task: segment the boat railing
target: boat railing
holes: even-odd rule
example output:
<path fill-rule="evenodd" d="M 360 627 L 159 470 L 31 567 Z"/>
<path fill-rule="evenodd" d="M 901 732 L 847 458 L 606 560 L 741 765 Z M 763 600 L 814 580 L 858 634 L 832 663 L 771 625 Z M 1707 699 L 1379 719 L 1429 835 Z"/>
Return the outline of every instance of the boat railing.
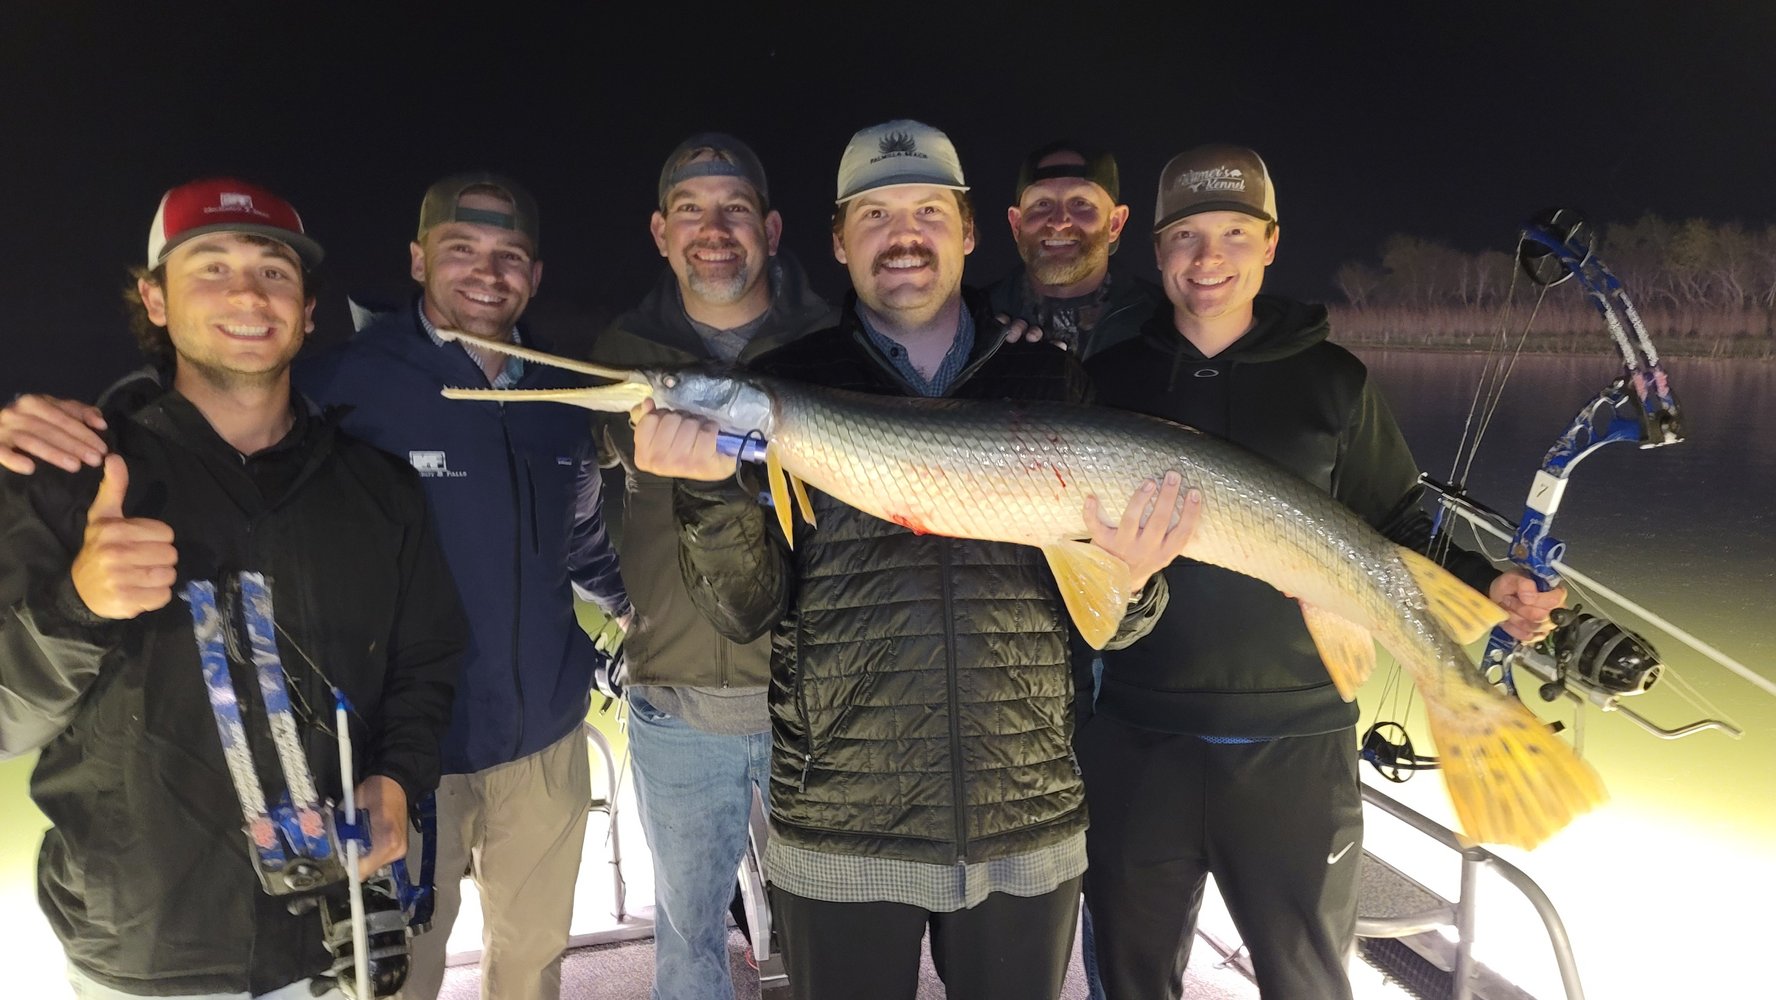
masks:
<path fill-rule="evenodd" d="M 1482 869 L 1491 870 L 1522 894 L 1536 910 L 1547 932 L 1568 1000 L 1583 1000 L 1584 995 L 1571 943 L 1563 922 L 1547 894 L 1526 873 L 1483 847 L 1463 843 L 1453 831 L 1366 784 L 1363 788 L 1364 800 L 1460 855 L 1461 860 L 1459 899 L 1451 902 L 1413 880 L 1417 888 L 1441 901 L 1442 905 L 1393 917 L 1358 917 L 1356 930 L 1359 937 L 1396 939 L 1450 928 L 1456 934 L 1452 1000 L 1471 1000 L 1478 969 L 1472 953 L 1475 936 L 1478 880 Z"/>

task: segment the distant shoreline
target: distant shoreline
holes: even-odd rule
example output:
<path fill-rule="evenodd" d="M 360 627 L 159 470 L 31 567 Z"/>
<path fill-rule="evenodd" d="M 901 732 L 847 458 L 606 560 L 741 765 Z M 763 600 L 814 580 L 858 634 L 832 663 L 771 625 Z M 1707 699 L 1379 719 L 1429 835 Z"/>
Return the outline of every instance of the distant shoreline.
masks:
<path fill-rule="evenodd" d="M 1342 347 L 1377 349 L 1412 353 L 1484 355 L 1493 353 L 1493 349 L 1482 345 L 1466 343 L 1407 342 L 1398 339 L 1372 338 L 1342 332 L 1335 329 L 1328 339 Z M 1686 360 L 1776 363 L 1776 348 L 1763 353 L 1718 351 L 1685 350 L 1681 343 L 1675 348 L 1668 348 L 1655 337 L 1654 345 L 1659 351 L 1660 360 L 1678 358 Z M 1599 357 L 1619 359 L 1620 355 L 1608 341 L 1602 347 L 1594 344 L 1545 344 L 1531 340 L 1522 345 L 1521 354 L 1548 357 Z"/>

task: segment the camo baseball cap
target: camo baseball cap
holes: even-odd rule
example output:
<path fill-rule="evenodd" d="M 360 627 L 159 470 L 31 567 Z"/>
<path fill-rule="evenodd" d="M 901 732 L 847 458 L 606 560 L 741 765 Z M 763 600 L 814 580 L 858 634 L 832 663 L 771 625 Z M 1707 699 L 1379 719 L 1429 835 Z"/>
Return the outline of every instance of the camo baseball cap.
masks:
<path fill-rule="evenodd" d="M 769 210 L 769 195 L 765 171 L 759 159 L 750 147 L 736 137 L 721 132 L 705 132 L 691 136 L 679 144 L 666 159 L 659 177 L 657 194 L 660 209 L 664 212 L 669 194 L 681 182 L 700 177 L 723 176 L 743 179 L 752 186 L 763 209 Z"/>
<path fill-rule="evenodd" d="M 165 192 L 153 219 L 147 245 L 147 265 L 151 270 L 161 265 L 174 248 L 196 236 L 216 232 L 242 232 L 264 236 L 284 243 L 297 253 L 305 268 L 312 270 L 325 258 L 321 246 L 306 233 L 299 215 L 291 204 L 262 187 L 232 178 L 212 178 L 193 181 Z"/>
<path fill-rule="evenodd" d="M 1269 222 L 1278 221 L 1274 189 L 1265 164 L 1256 152 L 1248 148 L 1223 144 L 1198 146 L 1173 157 L 1162 170 L 1159 184 L 1154 229 L 1156 235 L 1180 220 L 1194 214 L 1215 211 L 1235 211 Z"/>
<path fill-rule="evenodd" d="M 516 231 L 529 238 L 534 251 L 540 252 L 540 230 L 536 201 L 519 183 L 505 176 L 485 171 L 472 171 L 448 176 L 436 182 L 428 189 L 422 202 L 416 240 L 423 242 L 426 233 L 437 225 L 453 221 L 480 224 Z M 505 212 L 467 207 L 460 205 L 461 197 L 472 188 L 486 188 L 497 193 L 512 206 Z"/>
<path fill-rule="evenodd" d="M 862 129 L 853 136 L 845 148 L 839 166 L 836 203 L 843 203 L 868 191 L 889 187 L 916 184 L 937 186 L 962 191 L 968 190 L 955 147 L 947 135 L 934 127 L 913 120 L 901 119 Z"/>

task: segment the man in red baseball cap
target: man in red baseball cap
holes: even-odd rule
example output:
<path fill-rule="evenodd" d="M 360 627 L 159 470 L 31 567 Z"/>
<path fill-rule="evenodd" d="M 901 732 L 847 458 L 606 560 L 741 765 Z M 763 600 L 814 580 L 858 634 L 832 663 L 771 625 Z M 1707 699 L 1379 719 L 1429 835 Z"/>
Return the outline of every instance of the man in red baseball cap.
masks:
<path fill-rule="evenodd" d="M 69 975 L 78 996 L 303 997 L 335 966 L 316 912 L 291 913 L 294 899 L 342 896 L 344 870 L 324 831 L 329 808 L 344 795 L 332 707 L 337 696 L 350 705 L 356 801 L 366 813 L 373 843 L 358 869 L 368 875 L 406 852 L 407 805 L 435 788 L 462 638 L 460 608 L 412 469 L 337 430 L 334 419 L 291 391 L 289 365 L 313 324 L 314 272 L 323 255 L 290 204 L 263 188 L 230 178 L 186 183 L 163 196 L 129 297 L 139 340 L 156 364 L 113 389 L 100 408 L 108 453 L 100 466 L 0 478 L 0 757 L 41 749 L 30 792 L 51 823 L 39 861 L 39 899 L 69 958 Z"/>

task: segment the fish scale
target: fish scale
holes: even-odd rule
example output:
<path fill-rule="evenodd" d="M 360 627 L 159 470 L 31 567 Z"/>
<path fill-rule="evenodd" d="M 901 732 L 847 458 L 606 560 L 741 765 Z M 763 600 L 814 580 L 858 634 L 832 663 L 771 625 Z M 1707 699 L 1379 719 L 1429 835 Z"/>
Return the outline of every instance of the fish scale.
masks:
<path fill-rule="evenodd" d="M 1246 451 L 1177 424 L 1105 408 L 1036 403 L 979 406 L 972 401 L 895 399 L 800 388 L 772 393 L 779 402 L 769 440 L 781 450 L 785 470 L 857 508 L 924 532 L 1038 545 L 1089 536 L 1083 514 L 1085 497 L 1096 494 L 1107 516 L 1119 513 L 1143 482 L 1175 469 L 1203 494 L 1203 510 L 1185 554 L 1192 558 L 1266 580 L 1293 596 L 1356 613 L 1338 577 L 1328 577 L 1323 568 L 1360 563 L 1373 571 L 1394 562 L 1391 543 L 1370 531 L 1367 546 L 1354 542 L 1366 526 L 1324 492 Z M 1398 571 L 1390 573 L 1363 618 L 1365 624 L 1380 620 L 1376 612 L 1402 597 Z"/>

